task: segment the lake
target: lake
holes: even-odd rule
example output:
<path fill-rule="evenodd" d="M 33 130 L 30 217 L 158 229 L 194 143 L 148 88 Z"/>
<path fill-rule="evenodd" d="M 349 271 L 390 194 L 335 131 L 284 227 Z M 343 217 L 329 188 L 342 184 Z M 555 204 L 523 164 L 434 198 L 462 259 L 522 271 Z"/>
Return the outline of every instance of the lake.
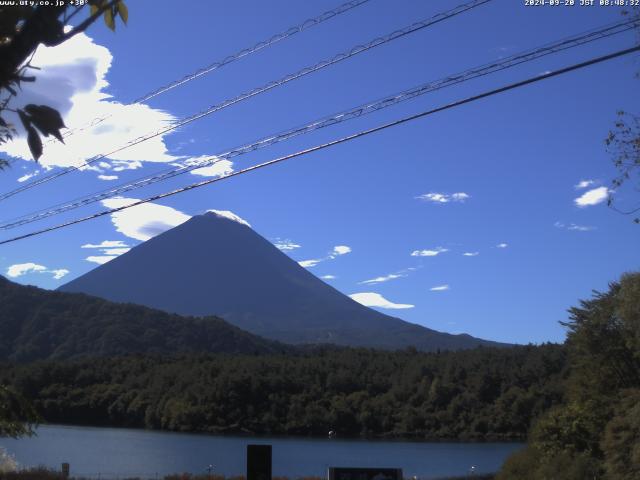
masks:
<path fill-rule="evenodd" d="M 24 467 L 43 465 L 59 469 L 62 462 L 70 463 L 71 475 L 98 478 L 120 478 L 126 476 L 149 478 L 179 472 L 206 473 L 208 465 L 214 465 L 213 473 L 228 475 L 244 475 L 246 467 L 246 444 L 271 444 L 273 448 L 273 475 L 295 478 L 303 476 L 325 476 L 328 466 L 401 467 L 405 477 L 417 476 L 421 479 L 429 479 L 452 475 L 466 475 L 474 465 L 476 472 L 492 472 L 498 470 L 508 455 L 523 447 L 522 443 L 467 443 L 366 440 L 248 437 L 187 434 L 130 429 L 45 425 L 38 428 L 36 437 L 15 440 L 2 438 L 0 444 Z"/>

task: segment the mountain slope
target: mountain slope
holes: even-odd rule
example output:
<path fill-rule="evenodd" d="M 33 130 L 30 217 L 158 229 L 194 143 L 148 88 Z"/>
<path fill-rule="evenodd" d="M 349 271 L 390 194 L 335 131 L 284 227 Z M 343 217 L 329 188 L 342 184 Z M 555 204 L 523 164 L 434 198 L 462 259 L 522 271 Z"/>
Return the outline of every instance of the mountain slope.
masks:
<path fill-rule="evenodd" d="M 82 292 L 115 301 L 136 303 L 184 315 L 217 315 L 243 329 L 265 337 L 291 343 L 332 343 L 343 345 L 394 348 L 413 346 L 422 350 L 471 348 L 480 345 L 498 345 L 466 335 L 449 335 L 391 317 L 365 307 L 323 282 L 280 251 L 248 226 L 212 212 L 196 217 L 134 248 L 127 253 L 62 286 L 60 290 L 68 292 Z"/>
<path fill-rule="evenodd" d="M 288 351 L 290 347 L 252 335 L 215 317 L 197 318 L 185 318 L 137 305 L 117 304 L 85 295 L 47 291 L 34 287 L 18 285 L 0 276 L 0 359 L 27 361 L 47 359 L 63 359 L 81 356 L 109 356 L 134 353 L 168 354 L 181 353 L 270 353 Z"/>

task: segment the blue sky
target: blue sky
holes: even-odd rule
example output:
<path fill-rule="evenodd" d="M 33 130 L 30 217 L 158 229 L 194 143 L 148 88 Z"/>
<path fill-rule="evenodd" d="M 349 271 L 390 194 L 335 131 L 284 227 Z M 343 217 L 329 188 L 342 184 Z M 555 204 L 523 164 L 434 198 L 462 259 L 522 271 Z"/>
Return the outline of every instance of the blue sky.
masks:
<path fill-rule="evenodd" d="M 563 341 L 566 309 L 627 271 L 638 269 L 640 228 L 599 201 L 615 173 L 603 142 L 620 109 L 638 112 L 638 55 L 619 59 L 432 116 L 293 161 L 173 197 L 151 205 L 0 247 L 0 272 L 21 283 L 54 288 L 165 229 L 210 209 L 234 212 L 298 261 L 321 260 L 309 269 L 342 292 L 385 307 L 380 311 L 439 330 L 519 343 Z M 53 172 L 160 127 L 169 119 L 183 117 L 402 27 L 458 5 L 460 1 L 375 0 L 136 107 L 126 105 L 143 94 L 338 5 L 340 1 L 190 2 L 188 7 L 149 1 L 129 1 L 129 26 L 118 25 L 115 35 L 101 24 L 56 50 L 39 51 L 35 59 L 43 68 L 38 81 L 16 103 L 38 100 L 61 108 L 70 127 L 80 126 L 98 114 L 114 115 L 100 125 L 75 134 L 62 145 L 46 145 L 42 164 Z M 76 172 L 1 202 L 2 221 L 153 173 L 175 163 L 217 153 L 380 97 L 620 19 L 620 10 L 613 7 L 525 7 L 521 1 L 498 0 L 224 110 L 110 158 L 98 169 Z M 510 82 L 632 45 L 635 36 L 626 34 L 450 88 L 238 158 L 228 168 L 238 169 Z M 2 193 L 32 180 L 23 178 L 43 169 L 26 158 L 23 139 L 2 147 L 19 160 L 0 176 Z M 141 198 L 206 178 L 206 170 L 129 193 L 127 198 Z M 104 209 L 98 204 L 24 227 L 0 232 L 2 239 Z M 629 188 L 615 193 L 622 205 L 638 201 Z M 132 200 L 114 199 L 108 205 L 120 205 Z"/>

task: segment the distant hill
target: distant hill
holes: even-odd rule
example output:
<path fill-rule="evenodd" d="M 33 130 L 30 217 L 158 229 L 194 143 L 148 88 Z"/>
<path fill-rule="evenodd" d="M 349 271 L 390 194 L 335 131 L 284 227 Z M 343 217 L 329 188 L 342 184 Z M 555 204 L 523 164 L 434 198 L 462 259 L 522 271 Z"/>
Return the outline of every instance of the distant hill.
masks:
<path fill-rule="evenodd" d="M 361 305 L 322 281 L 280 251 L 246 224 L 214 213 L 208 213 L 196 217 L 134 248 L 127 253 L 62 286 L 61 291 L 86 293 L 114 301 L 135 303 L 174 313 L 197 316 L 216 315 L 243 329 L 258 335 L 288 343 L 330 343 L 341 345 L 394 349 L 413 346 L 426 352 L 440 349 L 455 350 L 480 346 L 497 346 L 501 344 L 464 335 L 452 335 L 436 331 L 386 315 Z"/>
<path fill-rule="evenodd" d="M 134 353 L 163 354 L 212 352 L 253 354 L 288 351 L 290 347 L 252 335 L 216 317 L 188 318 L 136 305 L 113 303 L 86 295 L 47 291 L 35 287 L 18 285 L 0 276 L 0 358 L 19 362 L 46 359 L 65 359 L 83 356 L 109 356 Z"/>

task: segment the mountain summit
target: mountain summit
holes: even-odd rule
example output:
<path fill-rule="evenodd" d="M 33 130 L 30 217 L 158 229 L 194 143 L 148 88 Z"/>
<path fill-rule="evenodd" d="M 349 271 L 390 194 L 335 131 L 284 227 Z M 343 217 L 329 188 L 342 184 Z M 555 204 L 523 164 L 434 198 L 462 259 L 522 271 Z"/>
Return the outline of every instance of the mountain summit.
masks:
<path fill-rule="evenodd" d="M 324 343 L 394 349 L 412 346 L 424 350 L 472 348 L 479 345 L 499 345 L 467 335 L 453 335 L 439 332 L 386 315 L 361 305 L 311 274 L 257 233 L 244 221 L 225 212 L 210 212 L 192 218 L 184 223 L 153 238 L 61 287 L 61 291 L 86 293 L 113 301 L 135 303 L 183 315 L 197 316 L 216 315 L 245 330 L 269 338 L 290 343 Z"/>

